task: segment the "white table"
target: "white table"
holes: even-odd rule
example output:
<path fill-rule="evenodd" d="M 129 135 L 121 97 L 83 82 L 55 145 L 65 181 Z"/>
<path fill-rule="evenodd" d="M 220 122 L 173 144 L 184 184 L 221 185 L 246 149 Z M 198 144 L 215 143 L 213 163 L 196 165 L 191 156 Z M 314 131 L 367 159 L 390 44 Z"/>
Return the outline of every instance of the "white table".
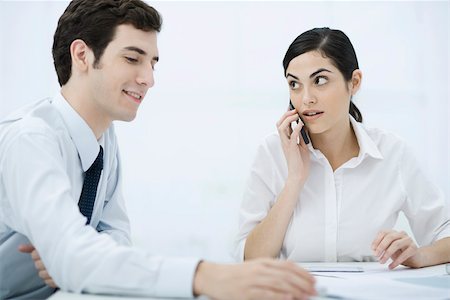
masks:
<path fill-rule="evenodd" d="M 311 272 L 316 276 L 318 289 L 322 294 L 318 297 L 314 297 L 313 300 L 326 299 L 331 299 L 338 296 L 342 299 L 357 299 L 368 300 L 375 299 L 379 300 L 386 299 L 446 299 L 450 300 L 450 275 L 447 274 L 445 264 L 419 269 L 412 269 L 401 266 L 393 270 L 388 270 L 387 265 L 382 265 L 376 262 L 362 263 L 302 263 L 300 265 L 306 268 L 325 267 L 331 269 L 335 267 L 360 267 L 365 271 L 356 273 L 348 272 Z M 139 298 L 84 294 L 74 294 L 59 291 L 48 299 L 53 300 L 131 300 L 142 299 L 163 300 L 160 298 Z M 206 297 L 195 298 L 206 300 Z"/>

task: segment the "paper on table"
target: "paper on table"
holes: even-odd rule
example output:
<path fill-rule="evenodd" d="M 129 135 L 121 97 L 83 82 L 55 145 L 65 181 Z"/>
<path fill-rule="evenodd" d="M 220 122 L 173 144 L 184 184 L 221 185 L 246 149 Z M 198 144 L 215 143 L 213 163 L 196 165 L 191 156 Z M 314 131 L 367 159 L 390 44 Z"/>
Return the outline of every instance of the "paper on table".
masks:
<path fill-rule="evenodd" d="M 375 276 L 365 276 L 360 278 L 354 277 L 352 279 L 348 279 L 335 277 L 328 277 L 316 276 L 318 290 L 319 289 L 326 289 L 326 296 L 331 297 L 339 297 L 347 299 L 362 299 L 367 300 L 392 299 L 403 300 L 401 299 L 430 300 L 446 300 L 450 299 L 450 291 L 446 289 L 435 288 L 416 285 L 382 278 Z"/>
<path fill-rule="evenodd" d="M 316 266 L 304 267 L 307 271 L 312 272 L 345 272 L 343 273 L 350 272 L 358 272 L 356 273 L 364 272 L 364 268 L 357 266 L 330 266 L 325 265 L 321 266 Z"/>

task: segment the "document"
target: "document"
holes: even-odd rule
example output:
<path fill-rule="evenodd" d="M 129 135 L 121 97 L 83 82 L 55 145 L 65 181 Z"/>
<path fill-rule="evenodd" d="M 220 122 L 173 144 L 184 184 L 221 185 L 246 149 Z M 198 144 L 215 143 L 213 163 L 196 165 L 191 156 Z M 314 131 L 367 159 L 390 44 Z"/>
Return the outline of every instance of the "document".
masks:
<path fill-rule="evenodd" d="M 317 289 L 321 291 L 321 296 L 337 298 L 351 299 L 355 300 L 359 299 L 370 300 L 388 299 L 405 300 L 415 299 L 416 300 L 446 300 L 450 299 L 450 290 L 448 289 L 429 287 L 389 279 L 385 279 L 377 276 L 367 276 L 347 278 L 340 278 L 336 276 L 321 276 L 316 276 L 317 284 Z"/>
<path fill-rule="evenodd" d="M 307 270 L 312 273 L 317 272 L 337 272 L 337 273 L 341 272 L 345 273 L 350 272 L 354 273 L 355 272 L 359 273 L 364 271 L 363 267 L 357 266 L 338 266 L 334 265 L 326 266 L 328 265 L 324 265 L 322 266 L 317 266 L 303 267 Z"/>

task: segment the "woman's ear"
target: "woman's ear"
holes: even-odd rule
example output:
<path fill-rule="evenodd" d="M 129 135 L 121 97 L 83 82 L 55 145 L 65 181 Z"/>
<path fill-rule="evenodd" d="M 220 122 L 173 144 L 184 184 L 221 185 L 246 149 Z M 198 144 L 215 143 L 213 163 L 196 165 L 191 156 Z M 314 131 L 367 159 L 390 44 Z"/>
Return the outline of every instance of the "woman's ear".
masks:
<path fill-rule="evenodd" d="M 360 87 L 362 82 L 362 73 L 360 69 L 357 69 L 353 71 L 352 76 L 350 83 L 350 88 L 351 94 L 352 96 L 356 94 Z"/>
<path fill-rule="evenodd" d="M 79 39 L 77 39 L 72 42 L 70 46 L 70 50 L 72 62 L 72 73 L 82 73 L 88 70 L 88 69 L 90 65 L 90 49 L 83 40 Z"/>

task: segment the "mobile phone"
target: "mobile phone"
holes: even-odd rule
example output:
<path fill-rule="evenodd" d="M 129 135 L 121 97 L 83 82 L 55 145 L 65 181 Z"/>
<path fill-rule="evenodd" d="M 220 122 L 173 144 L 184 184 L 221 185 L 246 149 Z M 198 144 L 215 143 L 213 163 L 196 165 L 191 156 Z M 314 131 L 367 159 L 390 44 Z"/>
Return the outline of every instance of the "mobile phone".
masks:
<path fill-rule="evenodd" d="M 303 139 L 306 145 L 310 143 L 309 138 L 305 130 L 305 126 L 303 126 L 300 132 Z M 290 99 L 289 105 L 289 109 L 292 110 L 294 109 L 294 107 Z M 301 114 L 298 114 L 300 119 L 302 120 L 303 124 L 305 124 L 303 120 L 300 115 Z M 297 119 L 297 124 L 299 123 Z"/>

